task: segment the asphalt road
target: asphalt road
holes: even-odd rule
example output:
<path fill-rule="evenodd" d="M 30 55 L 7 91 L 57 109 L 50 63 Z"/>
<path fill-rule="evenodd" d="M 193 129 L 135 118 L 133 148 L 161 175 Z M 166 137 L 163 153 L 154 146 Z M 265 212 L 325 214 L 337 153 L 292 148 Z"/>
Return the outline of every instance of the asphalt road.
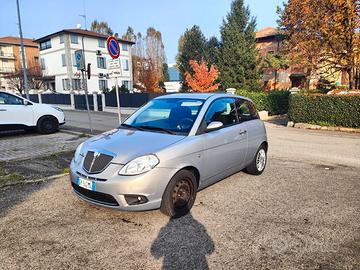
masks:
<path fill-rule="evenodd" d="M 170 220 L 158 211 L 138 212 L 120 212 L 91 206 L 73 196 L 67 177 L 46 183 L 13 187 L 0 190 L 0 196 L 13 203 L 0 207 L 0 269 L 155 269 L 360 269 L 360 136 L 352 134 L 294 129 L 267 124 L 269 139 L 269 163 L 262 176 L 252 176 L 240 172 L 198 193 L 195 206 L 190 214 L 180 219 Z"/>

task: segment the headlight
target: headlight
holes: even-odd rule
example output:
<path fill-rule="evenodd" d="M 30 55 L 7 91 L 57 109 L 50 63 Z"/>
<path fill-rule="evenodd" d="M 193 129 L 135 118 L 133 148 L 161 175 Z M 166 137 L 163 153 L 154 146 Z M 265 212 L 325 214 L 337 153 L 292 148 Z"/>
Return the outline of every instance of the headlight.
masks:
<path fill-rule="evenodd" d="M 147 172 L 151 170 L 157 165 L 159 164 L 159 159 L 154 155 L 145 155 L 147 156 L 142 156 L 134 159 L 126 164 L 119 172 L 119 175 L 136 175 L 141 174 Z"/>
<path fill-rule="evenodd" d="M 57 110 L 58 111 L 63 112 L 63 110 L 61 108 L 53 106 L 53 108 Z"/>
<path fill-rule="evenodd" d="M 78 163 L 78 162 L 80 159 L 81 149 L 84 143 L 81 143 L 77 148 L 74 155 L 74 162 L 77 163 Z"/>

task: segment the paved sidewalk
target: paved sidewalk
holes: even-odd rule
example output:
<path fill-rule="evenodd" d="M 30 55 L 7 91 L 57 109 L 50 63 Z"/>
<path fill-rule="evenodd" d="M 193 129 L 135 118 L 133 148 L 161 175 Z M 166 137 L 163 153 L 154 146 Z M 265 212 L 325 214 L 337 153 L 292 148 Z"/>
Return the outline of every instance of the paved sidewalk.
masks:
<path fill-rule="evenodd" d="M 75 150 L 80 143 L 86 139 L 86 137 L 82 137 L 78 135 L 70 134 L 62 132 L 58 132 L 53 134 L 47 135 L 34 134 L 16 135 L 0 138 L 0 161 L 6 161 L 24 159 L 34 158 L 34 157 L 50 155 L 58 152 Z"/>

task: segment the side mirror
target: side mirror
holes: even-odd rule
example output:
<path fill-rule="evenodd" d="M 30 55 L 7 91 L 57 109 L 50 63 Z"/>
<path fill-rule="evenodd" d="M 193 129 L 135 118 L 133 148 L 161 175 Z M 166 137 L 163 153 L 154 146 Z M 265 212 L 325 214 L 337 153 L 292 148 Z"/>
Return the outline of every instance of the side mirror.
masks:
<path fill-rule="evenodd" d="M 223 125 L 223 123 L 219 121 L 214 121 L 212 122 L 207 126 L 206 131 L 210 131 L 218 129 L 222 127 Z"/>

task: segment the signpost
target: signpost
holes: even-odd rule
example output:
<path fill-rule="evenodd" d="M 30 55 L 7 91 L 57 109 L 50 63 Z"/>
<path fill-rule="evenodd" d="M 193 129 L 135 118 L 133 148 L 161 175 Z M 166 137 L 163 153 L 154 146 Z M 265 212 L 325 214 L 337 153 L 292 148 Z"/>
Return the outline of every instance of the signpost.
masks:
<path fill-rule="evenodd" d="M 122 123 L 121 118 L 121 113 L 120 100 L 118 86 L 118 79 L 121 75 L 121 62 L 119 58 L 120 54 L 120 46 L 118 41 L 115 37 L 111 36 L 107 38 L 107 48 L 109 53 L 112 58 L 112 59 L 108 61 L 108 69 L 109 77 L 111 78 L 115 78 L 116 95 L 117 99 L 118 114 L 119 120 L 119 124 L 121 124 Z"/>

